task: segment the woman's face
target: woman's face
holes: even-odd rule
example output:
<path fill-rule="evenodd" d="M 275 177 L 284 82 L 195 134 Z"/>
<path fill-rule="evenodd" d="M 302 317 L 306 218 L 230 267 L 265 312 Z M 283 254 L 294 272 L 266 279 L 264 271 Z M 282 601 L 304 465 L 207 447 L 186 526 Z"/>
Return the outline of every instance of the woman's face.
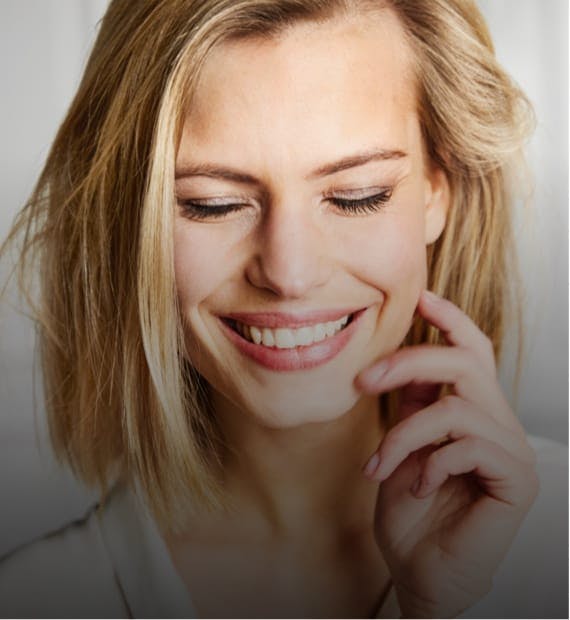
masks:
<path fill-rule="evenodd" d="M 186 119 L 176 164 L 178 211 L 175 222 L 175 275 L 190 361 L 208 381 L 218 404 L 276 429 L 336 418 L 352 409 L 361 397 L 353 385 L 355 376 L 376 359 L 398 348 L 408 331 L 420 292 L 426 283 L 426 245 L 435 240 L 443 228 L 448 191 L 443 174 L 429 169 L 422 143 L 408 49 L 398 21 L 389 10 L 379 14 L 297 25 L 273 40 L 244 40 L 219 46 L 206 63 L 190 115 Z"/>

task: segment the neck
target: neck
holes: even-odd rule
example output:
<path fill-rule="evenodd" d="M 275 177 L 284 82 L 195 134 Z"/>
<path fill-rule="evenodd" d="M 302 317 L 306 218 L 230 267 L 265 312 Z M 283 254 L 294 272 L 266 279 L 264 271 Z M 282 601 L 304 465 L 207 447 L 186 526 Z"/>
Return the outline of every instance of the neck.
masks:
<path fill-rule="evenodd" d="M 383 435 L 377 397 L 360 399 L 350 412 L 331 422 L 306 424 L 294 428 L 278 429 L 263 427 L 254 420 L 228 403 L 216 403 L 226 442 L 229 446 L 224 463 L 225 486 L 233 508 L 256 523 L 255 527 L 278 536 L 311 535 L 311 530 L 317 530 L 323 534 L 369 527 L 372 521 L 377 488 L 362 475 L 362 468 L 368 458 L 377 447 Z"/>

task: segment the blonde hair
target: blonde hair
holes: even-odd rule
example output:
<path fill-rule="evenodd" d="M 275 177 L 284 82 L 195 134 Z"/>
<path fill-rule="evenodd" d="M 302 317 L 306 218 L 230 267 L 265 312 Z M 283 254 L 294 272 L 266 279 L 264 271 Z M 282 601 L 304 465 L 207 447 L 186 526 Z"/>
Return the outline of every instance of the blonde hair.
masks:
<path fill-rule="evenodd" d="M 190 107 L 201 67 L 215 46 L 230 39 L 254 36 L 271 37 L 300 20 L 324 20 L 342 12 L 389 8 L 399 16 L 414 54 L 419 116 L 429 156 L 448 176 L 453 201 L 443 236 L 428 249 L 429 288 L 456 303 L 476 321 L 500 353 L 509 287 L 514 273 L 512 227 L 508 176 L 531 126 L 531 111 L 524 96 L 497 63 L 487 27 L 472 0 L 154 0 L 112 0 L 104 19 L 78 91 L 57 135 L 33 195 L 16 220 L 8 242 L 22 236 L 19 270 L 22 289 L 29 291 L 28 275 L 39 272 L 40 294 L 33 306 L 39 327 L 43 375 L 50 432 L 55 451 L 85 483 L 106 489 L 119 476 L 140 486 L 160 524 L 176 528 L 191 503 L 216 505 L 220 497 L 215 471 L 220 439 L 212 413 L 208 410 L 207 387 L 185 360 L 183 329 L 177 305 L 173 265 L 174 162 L 185 111 Z M 407 344 L 437 341 L 437 334 L 418 321 L 408 335 Z"/>

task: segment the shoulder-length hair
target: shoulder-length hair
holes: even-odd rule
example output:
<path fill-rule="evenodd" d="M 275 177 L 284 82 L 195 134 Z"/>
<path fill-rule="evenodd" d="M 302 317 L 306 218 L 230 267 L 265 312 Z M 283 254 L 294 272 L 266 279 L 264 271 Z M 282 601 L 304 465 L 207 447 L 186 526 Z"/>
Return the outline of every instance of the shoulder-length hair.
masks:
<path fill-rule="evenodd" d="M 515 277 L 509 178 L 533 120 L 526 98 L 496 62 L 488 30 L 474 2 L 466 0 L 113 0 L 107 11 L 76 96 L 58 133 L 34 192 L 17 219 L 8 241 L 21 237 L 20 282 L 27 291 L 29 273 L 39 274 L 40 293 L 33 303 L 39 331 L 46 406 L 53 448 L 84 482 L 106 489 L 119 477 L 141 488 L 160 524 L 175 528 L 190 505 L 216 505 L 221 496 L 216 475 L 220 439 L 201 379 L 186 361 L 181 319 L 177 304 L 173 265 L 174 165 L 182 127 L 202 66 L 211 50 L 222 42 L 247 37 L 274 37 L 299 21 L 320 20 L 356 11 L 393 10 L 401 21 L 413 53 L 419 118 L 429 156 L 447 175 L 451 190 L 451 205 L 444 233 L 427 251 L 428 287 L 460 306 L 488 336 L 499 355 L 511 283 Z M 415 323 L 405 343 L 437 342 L 437 334 L 421 322 Z"/>

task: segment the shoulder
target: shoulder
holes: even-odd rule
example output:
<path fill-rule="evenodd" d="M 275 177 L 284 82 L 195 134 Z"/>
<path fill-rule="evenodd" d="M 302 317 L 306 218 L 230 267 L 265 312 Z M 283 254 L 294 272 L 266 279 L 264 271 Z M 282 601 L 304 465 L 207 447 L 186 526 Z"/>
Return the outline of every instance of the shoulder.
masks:
<path fill-rule="evenodd" d="M 503 617 L 508 618 L 568 618 L 568 446 L 546 438 L 530 436 L 529 440 L 536 453 L 537 461 L 536 467 L 540 485 L 539 493 L 522 524 L 510 550 L 495 576 L 493 590 L 477 604 L 460 617 L 467 618 Z"/>
<path fill-rule="evenodd" d="M 17 549 L 0 559 L 0 617 L 111 617 L 124 616 L 128 613 L 124 605 L 120 590 L 114 578 L 113 569 L 99 530 L 96 508 L 93 508 L 86 516 Z"/>

